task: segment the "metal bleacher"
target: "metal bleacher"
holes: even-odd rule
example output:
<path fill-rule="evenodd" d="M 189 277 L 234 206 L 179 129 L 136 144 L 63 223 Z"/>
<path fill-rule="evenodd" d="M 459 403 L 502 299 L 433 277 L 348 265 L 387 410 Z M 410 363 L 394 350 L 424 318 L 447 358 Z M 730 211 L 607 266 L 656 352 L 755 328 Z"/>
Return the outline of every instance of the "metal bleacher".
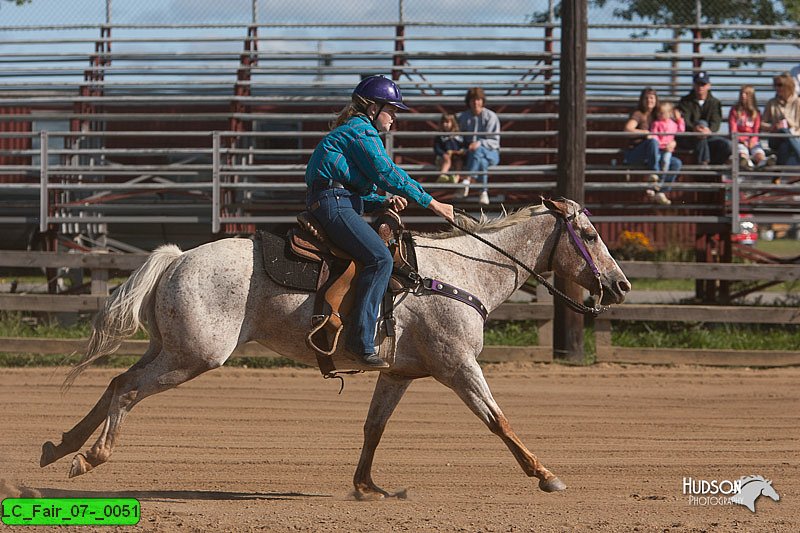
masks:
<path fill-rule="evenodd" d="M 556 191 L 559 66 L 558 21 L 481 24 L 414 23 L 401 21 L 382 24 L 256 24 L 51 26 L 32 29 L 0 44 L 0 225 L 24 232 L 52 233 L 86 247 L 101 246 L 135 249 L 133 236 L 156 224 L 157 238 L 203 241 L 213 235 L 250 233 L 260 226 L 289 223 L 303 206 L 305 162 L 361 75 L 380 73 L 397 79 L 413 112 L 399 115 L 395 129 L 386 136 L 387 150 L 434 194 L 476 213 L 479 207 L 474 196 L 461 199 L 457 185 L 437 183 L 431 147 L 440 113 L 462 111 L 464 91 L 471 86 L 483 86 L 503 125 L 501 163 L 490 170 L 490 211 L 519 206 Z M 800 191 L 792 168 L 773 168 L 769 174 L 743 171 L 736 165 L 700 168 L 689 163 L 674 187 L 676 200 L 669 207 L 643 202 L 646 170 L 623 167 L 620 151 L 627 138 L 620 131 L 643 86 L 654 86 L 665 99 L 676 99 L 688 90 L 692 72 L 701 66 L 713 76 L 715 94 L 723 100 L 725 114 L 743 83 L 754 84 L 765 102 L 773 76 L 798 62 L 791 51 L 757 57 L 758 67 L 744 63 L 742 54 L 712 54 L 697 32 L 670 41 L 674 53 L 659 52 L 648 39 L 637 48 L 629 38 L 603 27 L 590 28 L 587 69 L 587 144 L 586 201 L 598 222 L 722 224 L 734 229 L 742 213 L 762 222 L 800 221 L 797 199 Z M 436 222 L 422 209 L 410 209 L 407 219 L 412 225 Z"/>

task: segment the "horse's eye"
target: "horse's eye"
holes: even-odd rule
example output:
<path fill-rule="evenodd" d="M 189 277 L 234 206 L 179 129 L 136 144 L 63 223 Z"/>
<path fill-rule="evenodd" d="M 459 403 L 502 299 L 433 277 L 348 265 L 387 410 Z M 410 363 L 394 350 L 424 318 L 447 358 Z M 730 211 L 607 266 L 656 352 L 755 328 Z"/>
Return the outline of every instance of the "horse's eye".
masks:
<path fill-rule="evenodd" d="M 586 241 L 591 243 L 596 241 L 598 236 L 596 233 L 584 233 L 584 238 Z"/>

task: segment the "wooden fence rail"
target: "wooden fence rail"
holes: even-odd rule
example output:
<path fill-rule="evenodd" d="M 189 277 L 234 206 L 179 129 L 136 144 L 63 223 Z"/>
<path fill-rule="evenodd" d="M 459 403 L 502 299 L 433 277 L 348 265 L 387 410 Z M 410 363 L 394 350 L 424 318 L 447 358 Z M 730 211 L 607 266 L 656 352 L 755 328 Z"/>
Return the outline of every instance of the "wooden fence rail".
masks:
<path fill-rule="evenodd" d="M 800 364 L 800 351 L 768 351 L 706 350 L 614 347 L 611 342 L 612 322 L 617 321 L 641 321 L 783 324 L 791 325 L 800 324 L 800 309 L 793 307 L 719 306 L 695 305 L 646 305 L 624 304 L 610 309 L 595 320 L 597 361 L 660 364 L 688 363 L 722 365 L 777 366 Z M 80 254 L 4 251 L 0 255 L 0 267 L 79 268 L 90 270 L 92 277 L 91 294 L 75 295 L 31 294 L 0 294 L 0 311 L 79 312 L 95 312 L 103 305 L 108 293 L 109 271 L 133 271 L 145 261 L 149 254 L 116 254 L 102 253 Z M 718 264 L 659 262 L 620 262 L 629 278 L 703 279 L 794 282 L 800 280 L 800 265 Z M 552 361 L 552 298 L 540 287 L 537 293 L 537 303 L 504 303 L 490 315 L 490 319 L 498 321 L 531 320 L 538 324 L 540 343 L 536 346 L 486 346 L 480 357 L 486 361 Z M 76 339 L 0 338 L 0 352 L 15 353 L 63 354 L 82 351 L 86 340 Z M 256 343 L 247 343 L 233 355 L 275 357 L 275 353 Z M 147 341 L 125 341 L 119 354 L 142 354 Z"/>

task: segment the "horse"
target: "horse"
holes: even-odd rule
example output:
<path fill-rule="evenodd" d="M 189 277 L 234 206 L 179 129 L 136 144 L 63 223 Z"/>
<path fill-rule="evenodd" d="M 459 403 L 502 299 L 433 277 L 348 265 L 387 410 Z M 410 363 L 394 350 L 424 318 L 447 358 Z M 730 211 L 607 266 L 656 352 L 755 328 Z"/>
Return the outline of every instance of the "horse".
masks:
<path fill-rule="evenodd" d="M 68 476 L 80 476 L 109 460 L 125 417 L 142 399 L 174 387 L 223 364 L 238 346 L 254 340 L 282 355 L 308 365 L 316 365 L 315 354 L 303 343 L 312 319 L 314 294 L 280 287 L 264 274 L 262 253 L 250 238 L 225 238 L 182 252 L 176 245 L 164 245 L 153 251 L 143 265 L 115 290 L 95 317 L 85 356 L 66 377 L 65 388 L 93 362 L 114 352 L 125 338 L 144 326 L 151 342 L 142 357 L 125 372 L 113 378 L 98 402 L 82 420 L 62 435 L 62 443 L 44 442 L 40 463 L 42 467 L 79 450 L 102 422 L 102 432 L 91 448 L 73 457 Z M 585 288 L 605 305 L 622 302 L 632 287 L 580 205 L 570 200 L 547 201 L 490 219 L 483 215 L 480 220 L 458 215 L 459 229 L 414 235 L 419 274 L 453 282 L 479 299 L 491 313 L 527 280 L 529 274 L 517 265 L 517 261 L 540 273 L 550 271 Z M 545 492 L 563 491 L 567 486 L 526 448 L 495 401 L 476 358 L 482 352 L 484 319 L 475 309 L 455 300 L 427 292 L 399 298 L 395 308 L 395 359 L 391 367 L 379 373 L 363 430 L 363 445 L 353 480 L 357 499 L 379 499 L 396 495 L 374 484 L 371 473 L 374 455 L 388 420 L 413 379 L 432 377 L 453 391 L 507 446 L 527 476 L 539 479 L 538 487 Z M 337 368 L 353 368 L 352 363 L 337 352 L 333 357 Z M 494 246 L 487 246 L 472 238 L 470 232 Z"/>
<path fill-rule="evenodd" d="M 780 497 L 776 490 L 772 486 L 772 481 L 765 479 L 759 475 L 742 477 L 739 481 L 740 489 L 738 493 L 730 498 L 731 503 L 742 505 L 748 508 L 751 512 L 755 512 L 755 502 L 758 497 L 762 495 L 766 496 L 775 501 L 779 501 Z"/>

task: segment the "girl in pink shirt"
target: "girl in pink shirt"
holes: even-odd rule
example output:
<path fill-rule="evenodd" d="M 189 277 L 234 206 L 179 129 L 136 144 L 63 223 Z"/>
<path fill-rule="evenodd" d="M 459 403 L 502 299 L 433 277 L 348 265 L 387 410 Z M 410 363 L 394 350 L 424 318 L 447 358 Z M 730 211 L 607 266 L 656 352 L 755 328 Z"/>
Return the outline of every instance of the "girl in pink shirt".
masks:
<path fill-rule="evenodd" d="M 660 102 L 654 110 L 655 120 L 651 121 L 650 131 L 657 135 L 659 151 L 659 167 L 662 172 L 667 172 L 671 168 L 675 171 L 681 169 L 681 161 L 672 155 L 676 147 L 675 133 L 685 132 L 685 122 L 680 112 L 670 102 Z M 658 175 L 654 174 L 650 178 L 654 185 L 654 199 L 661 204 L 668 205 L 672 202 L 664 194 L 670 191 L 669 186 L 662 189 L 662 185 L 672 183 L 677 178 L 677 174 L 664 174 L 661 180 Z M 650 190 L 647 195 L 651 195 Z"/>
<path fill-rule="evenodd" d="M 741 168 L 745 169 L 751 169 L 755 166 L 760 167 L 767 165 L 767 159 L 757 134 L 761 126 L 761 116 L 757 106 L 754 88 L 750 85 L 743 85 L 740 90 L 739 99 L 736 105 L 732 106 L 728 117 L 730 132 L 735 133 L 747 133 L 751 135 L 741 135 L 738 139 L 738 149 Z"/>
<path fill-rule="evenodd" d="M 660 102 L 655 111 L 656 119 L 651 124 L 651 132 L 662 134 L 657 136 L 659 144 L 660 166 L 661 170 L 668 171 L 672 154 L 676 148 L 675 133 L 680 133 L 685 131 L 685 122 L 679 111 L 669 102 Z"/>

